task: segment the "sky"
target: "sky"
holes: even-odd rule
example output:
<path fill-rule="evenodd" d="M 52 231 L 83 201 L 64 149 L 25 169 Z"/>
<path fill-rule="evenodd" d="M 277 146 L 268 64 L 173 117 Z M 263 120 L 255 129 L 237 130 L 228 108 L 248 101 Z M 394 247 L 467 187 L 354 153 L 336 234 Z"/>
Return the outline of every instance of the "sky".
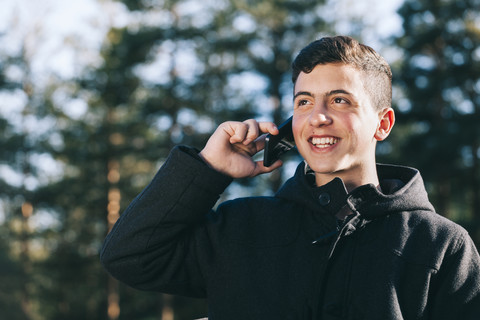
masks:
<path fill-rule="evenodd" d="M 53 75 L 61 79 L 69 79 L 75 76 L 85 65 L 97 66 L 102 62 L 99 55 L 99 49 L 109 28 L 124 26 L 128 21 L 126 10 L 121 3 L 106 0 L 1 0 L 2 6 L 0 13 L 0 54 L 15 56 L 23 50 L 26 57 L 31 63 L 30 73 L 36 85 L 40 88 L 47 85 Z M 40 121 L 32 116 L 22 114 L 27 103 L 27 98 L 21 89 L 13 93 L 0 91 L 0 114 L 19 130 L 36 130 L 39 134 L 54 124 L 54 119 L 47 118 Z M 7 176 L 9 182 L 13 185 L 26 184 L 26 189 L 33 189 L 41 182 L 24 177 L 5 165 L 0 165 L 0 175 Z M 39 156 L 37 163 L 44 173 L 44 180 L 53 179 L 61 173 L 51 158 Z M 73 118 L 80 116 L 86 109 L 85 101 L 70 100 L 68 105 L 67 114 Z M 23 71 L 9 65 L 5 66 L 8 75 L 13 79 L 21 81 Z"/>
<path fill-rule="evenodd" d="M 28 54 L 35 52 L 32 72 L 39 74 L 53 72 L 59 76 L 67 78 L 71 77 L 85 64 L 94 64 L 99 63 L 97 52 L 109 27 L 126 25 L 128 21 L 125 8 L 121 3 L 109 0 L 2 0 L 2 10 L 0 10 L 0 33 L 5 35 L 0 39 L 3 49 L 9 52 L 14 52 L 23 46 Z M 390 35 L 399 32 L 401 28 L 401 19 L 395 12 L 403 0 L 369 0 L 365 1 L 351 0 L 329 0 L 325 10 L 325 17 L 335 17 L 338 32 L 348 34 L 351 27 L 348 23 L 354 19 L 361 19 L 367 26 L 363 35 L 365 42 L 380 51 L 384 39 Z"/>
<path fill-rule="evenodd" d="M 383 41 L 390 36 L 400 34 L 402 19 L 396 12 L 403 2 L 403 0 L 365 0 L 361 1 L 355 0 L 328 0 L 327 8 L 330 8 L 330 12 L 326 15 L 333 17 L 336 22 L 336 29 L 338 33 L 349 34 L 352 28 L 351 21 L 356 20 L 360 20 L 365 27 L 362 33 L 362 41 L 377 50 L 381 51 Z"/>
<path fill-rule="evenodd" d="M 125 10 L 121 4 L 115 2 L 102 0 L 71 0 L 67 1 L 57 0 L 2 0 L 2 9 L 0 13 L 0 33 L 4 34 L 1 41 L 5 51 L 14 53 L 24 46 L 27 56 L 35 53 L 32 73 L 53 72 L 65 78 L 72 77 L 78 69 L 77 64 L 94 64 L 97 57 L 96 53 L 104 38 L 105 34 L 110 26 L 123 26 L 127 21 Z"/>

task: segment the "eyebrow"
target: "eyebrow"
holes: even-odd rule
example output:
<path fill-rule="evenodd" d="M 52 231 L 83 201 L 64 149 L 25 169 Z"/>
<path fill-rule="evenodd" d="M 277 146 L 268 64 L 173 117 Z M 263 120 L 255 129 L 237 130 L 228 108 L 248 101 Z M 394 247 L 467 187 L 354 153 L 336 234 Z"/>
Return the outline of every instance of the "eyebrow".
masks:
<path fill-rule="evenodd" d="M 331 96 L 337 94 L 345 94 L 351 96 L 353 96 L 353 94 L 343 89 L 336 89 L 338 90 L 333 90 L 327 93 L 325 96 Z M 293 100 L 295 100 L 298 96 L 302 96 L 303 95 L 311 97 L 315 97 L 315 95 L 310 92 L 306 91 L 299 91 L 294 95 Z"/>
<path fill-rule="evenodd" d="M 298 92 L 294 95 L 293 100 L 294 100 L 299 96 L 304 95 L 312 97 L 313 97 L 315 96 L 311 93 L 307 91 L 302 91 Z"/>

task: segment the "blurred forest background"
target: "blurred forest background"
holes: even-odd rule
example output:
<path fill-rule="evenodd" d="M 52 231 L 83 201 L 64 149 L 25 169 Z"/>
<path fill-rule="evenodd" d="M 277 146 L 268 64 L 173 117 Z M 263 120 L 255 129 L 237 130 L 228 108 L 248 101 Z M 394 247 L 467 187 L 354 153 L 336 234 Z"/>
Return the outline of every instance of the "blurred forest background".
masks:
<path fill-rule="evenodd" d="M 324 35 L 349 34 L 372 46 L 388 59 L 394 70 L 394 104 L 397 114 L 397 123 L 390 138 L 378 146 L 378 161 L 414 166 L 421 170 L 432 201 L 439 213 L 463 225 L 480 245 L 480 0 L 399 0 L 391 11 L 384 13 L 382 6 L 390 1 L 196 0 L 102 0 L 64 1 L 63 6 L 78 7 L 79 16 L 87 3 L 90 8 L 80 24 L 72 26 L 68 16 L 56 25 L 50 15 L 62 2 L 20 0 L 3 7 L 0 45 L 0 319 L 18 320 L 111 319 L 195 319 L 206 315 L 205 301 L 133 290 L 112 280 L 101 268 L 98 256 L 103 239 L 124 208 L 149 181 L 174 145 L 186 144 L 201 148 L 218 124 L 227 119 L 243 120 L 250 117 L 279 123 L 292 113 L 292 86 L 290 82 L 290 63 L 298 51 L 311 41 Z M 254 194 L 271 194 L 291 173 L 298 160 L 293 158 L 281 171 L 249 181 L 237 181 L 226 191 L 225 198 Z"/>

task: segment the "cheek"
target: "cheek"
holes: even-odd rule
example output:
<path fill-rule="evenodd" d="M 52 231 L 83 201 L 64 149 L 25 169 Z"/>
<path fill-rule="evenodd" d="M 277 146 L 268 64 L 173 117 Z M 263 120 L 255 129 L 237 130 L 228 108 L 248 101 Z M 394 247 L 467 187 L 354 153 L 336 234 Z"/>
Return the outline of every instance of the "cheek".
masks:
<path fill-rule="evenodd" d="M 364 141 L 366 142 L 370 142 L 374 140 L 375 140 L 376 126 L 376 124 L 375 119 L 371 118 L 373 119 L 368 119 L 368 121 L 357 121 L 351 122 L 350 121 L 348 131 L 356 133 L 356 141 L 357 139 L 359 144 L 360 143 Z"/>
<path fill-rule="evenodd" d="M 292 123 L 292 130 L 294 138 L 298 145 L 298 142 L 301 138 L 302 130 L 303 126 L 303 122 L 302 117 L 294 115 Z"/>

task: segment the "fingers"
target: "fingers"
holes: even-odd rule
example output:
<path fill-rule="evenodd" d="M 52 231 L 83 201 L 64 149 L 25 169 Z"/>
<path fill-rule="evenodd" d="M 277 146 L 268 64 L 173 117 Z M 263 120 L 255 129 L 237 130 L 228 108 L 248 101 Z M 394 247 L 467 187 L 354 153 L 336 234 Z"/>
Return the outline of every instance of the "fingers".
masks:
<path fill-rule="evenodd" d="M 264 133 L 269 133 L 275 135 L 279 133 L 279 131 L 277 127 L 274 123 L 270 122 L 259 122 L 258 124 L 261 132 Z"/>
<path fill-rule="evenodd" d="M 260 134 L 259 123 L 252 119 L 250 119 L 243 122 L 247 129 L 245 136 L 245 138 L 242 143 L 245 145 L 247 145 L 254 141 Z"/>
<path fill-rule="evenodd" d="M 282 165 L 281 161 L 269 167 L 263 167 L 263 161 L 254 161 L 253 156 L 263 149 L 265 144 L 265 135 L 260 134 L 267 133 L 278 134 L 278 129 L 272 122 L 258 122 L 252 119 L 241 122 L 226 122 L 221 124 L 209 139 L 199 155 L 210 167 L 218 171 L 236 178 L 252 177 L 264 173 L 271 172 Z"/>
<path fill-rule="evenodd" d="M 253 177 L 262 174 L 271 172 L 277 169 L 283 165 L 283 163 L 280 159 L 275 162 L 269 167 L 265 167 L 263 164 L 263 160 L 261 161 L 256 161 L 255 164 L 255 168 L 251 175 L 251 177 Z"/>
<path fill-rule="evenodd" d="M 278 134 L 278 129 L 274 123 L 268 122 L 258 122 L 254 119 L 250 119 L 243 122 L 230 122 L 226 123 L 230 136 L 230 143 L 234 144 L 237 143 L 241 143 L 247 145 L 251 143 L 257 139 L 262 133 Z"/>

